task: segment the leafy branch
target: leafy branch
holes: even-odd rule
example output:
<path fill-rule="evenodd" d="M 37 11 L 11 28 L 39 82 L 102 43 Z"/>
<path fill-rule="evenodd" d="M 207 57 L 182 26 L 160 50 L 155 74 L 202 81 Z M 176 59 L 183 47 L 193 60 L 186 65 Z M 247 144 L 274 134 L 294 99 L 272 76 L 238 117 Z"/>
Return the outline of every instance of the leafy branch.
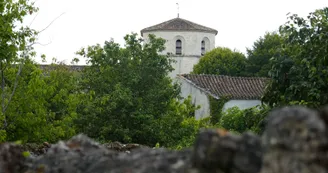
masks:
<path fill-rule="evenodd" d="M 20 44 L 19 49 L 17 49 L 18 45 L 14 47 L 16 48 L 16 49 L 12 51 L 8 51 L 4 57 L 5 57 L 6 61 L 1 61 L 0 67 L 1 73 L 1 79 L 2 101 L 1 106 L 2 110 L 1 112 L 4 119 L 3 120 L 3 129 L 6 129 L 8 125 L 7 119 L 6 112 L 9 106 L 16 91 L 19 82 L 18 81 L 22 71 L 24 63 L 23 61 L 20 61 L 14 82 L 13 90 L 9 96 L 8 101 L 9 102 L 5 103 L 6 99 L 5 98 L 6 94 L 5 93 L 5 87 L 6 85 L 4 72 L 8 65 L 12 65 L 13 64 L 11 63 L 15 61 L 14 57 L 10 58 L 12 56 L 9 54 L 14 54 L 18 52 L 19 50 L 23 50 L 22 56 L 22 60 L 29 56 L 29 52 L 34 49 L 33 48 L 34 44 L 38 44 L 42 45 L 41 43 L 37 42 L 34 36 L 38 35 L 50 27 L 55 21 L 65 13 L 63 13 L 57 17 L 50 22 L 46 27 L 42 29 L 38 32 L 36 32 L 28 28 L 27 27 L 25 31 L 24 28 L 20 28 L 22 32 L 15 33 L 20 36 L 22 37 L 15 37 L 13 36 L 8 39 L 14 44 L 15 43 L 16 43 Z M 28 4 L 15 4 L 23 6 L 18 9 L 24 12 L 24 9 L 20 9 L 21 8 L 26 7 L 27 11 L 31 11 L 36 9 L 31 6 L 26 5 Z M 9 27 L 14 27 L 10 24 L 7 24 L 6 28 L 4 30 L 5 34 L 13 34 L 14 36 L 14 33 L 10 33 L 13 29 Z M 2 16 L 1 15 L 2 22 L 5 23 L 13 22 L 13 19 L 11 18 L 10 17 L 11 21 L 6 21 L 4 17 Z M 28 38 L 29 38 L 30 45 L 24 46 Z M 20 16 L 16 16 L 16 18 L 20 19 L 22 17 Z M 31 25 L 35 19 L 37 17 L 35 17 L 30 24 Z M 22 15 L 26 15 L 26 13 L 19 13 Z"/>

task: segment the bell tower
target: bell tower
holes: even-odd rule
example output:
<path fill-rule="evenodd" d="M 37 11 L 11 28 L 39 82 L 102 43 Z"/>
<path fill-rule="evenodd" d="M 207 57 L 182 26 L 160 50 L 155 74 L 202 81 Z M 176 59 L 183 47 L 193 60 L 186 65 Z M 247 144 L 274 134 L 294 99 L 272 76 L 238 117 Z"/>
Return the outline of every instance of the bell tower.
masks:
<path fill-rule="evenodd" d="M 177 18 L 176 18 L 145 28 L 141 30 L 141 35 L 146 41 L 149 34 L 153 34 L 157 37 L 160 37 L 166 40 L 165 46 L 166 48 L 163 52 L 163 54 L 170 54 L 170 58 L 174 59 L 176 62 L 172 64 L 174 71 L 169 74 L 171 78 L 175 79 L 178 74 L 189 74 L 193 70 L 193 66 L 198 63 L 200 58 L 207 52 L 215 48 L 215 36 L 217 35 L 218 31 L 214 29 L 201 25 L 179 17 L 179 5 L 177 2 L 177 11 L 178 9 Z"/>

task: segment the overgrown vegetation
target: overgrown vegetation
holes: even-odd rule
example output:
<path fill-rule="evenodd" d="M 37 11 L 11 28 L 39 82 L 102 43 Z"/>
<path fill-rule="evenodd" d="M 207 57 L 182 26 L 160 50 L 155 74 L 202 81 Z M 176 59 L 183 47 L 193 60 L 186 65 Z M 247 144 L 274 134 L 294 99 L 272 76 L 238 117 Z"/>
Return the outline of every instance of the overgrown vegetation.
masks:
<path fill-rule="evenodd" d="M 265 105 L 260 105 L 262 106 L 257 106 L 243 110 L 241 110 L 237 107 L 233 107 L 226 110 L 223 114 L 220 123 L 219 122 L 220 127 L 222 127 L 228 130 L 240 133 L 247 131 L 251 131 L 261 135 L 264 130 L 265 124 L 265 119 L 269 112 L 271 108 Z"/>
<path fill-rule="evenodd" d="M 81 95 L 82 101 L 78 107 L 78 116 L 76 123 L 78 131 L 84 133 L 93 138 L 104 140 L 120 141 L 125 143 L 132 142 L 154 146 L 157 142 L 166 147 L 176 145 L 177 141 L 184 140 L 184 136 L 188 137 L 194 133 L 194 129 L 198 122 L 191 121 L 189 117 L 194 111 L 194 107 L 187 98 L 182 104 L 179 100 L 180 89 L 178 85 L 172 82 L 172 79 L 168 77 L 168 73 L 174 69 L 171 66 L 171 60 L 166 56 L 157 54 L 164 50 L 164 40 L 151 35 L 148 43 L 142 46 L 142 41 L 134 34 L 125 36 L 126 48 L 122 48 L 113 41 L 106 42 L 103 47 L 96 45 L 81 49 L 78 53 L 83 56 L 87 57 L 90 64 L 91 65 L 84 70 L 81 81 L 81 89 L 87 91 Z"/>
<path fill-rule="evenodd" d="M 278 55 L 278 51 L 281 46 L 282 46 L 283 40 L 282 36 L 278 33 L 274 32 L 266 32 L 264 36 L 255 41 L 251 49 L 247 48 L 247 64 L 245 70 L 246 70 L 245 74 L 248 76 L 265 77 L 269 77 L 269 72 L 273 63 L 269 60 L 272 58 Z"/>
<path fill-rule="evenodd" d="M 269 111 L 277 106 L 301 104 L 313 107 L 327 104 L 328 96 L 327 82 L 328 76 L 327 68 L 328 36 L 328 9 L 317 10 L 304 19 L 296 15 L 290 15 L 289 20 L 286 24 L 280 27 L 279 33 L 268 33 L 255 42 L 253 48 L 247 51 L 248 57 L 239 52 L 233 51 L 227 48 L 217 48 L 206 54 L 195 67 L 193 73 L 200 73 L 237 76 L 251 76 L 270 77 L 271 81 L 266 90 L 263 100 L 267 105 L 241 110 L 235 107 L 222 113 L 222 109 L 228 98 L 210 99 L 211 116 L 201 120 L 195 120 L 193 116 L 197 106 L 192 104 L 191 96 L 182 102 L 180 96 L 180 86 L 174 82 L 168 77 L 168 73 L 172 71 L 171 60 L 166 56 L 158 54 L 165 48 L 163 39 L 150 35 L 149 41 L 145 45 L 137 34 L 125 35 L 125 48 L 111 40 L 105 42 L 104 46 L 94 45 L 81 49 L 77 53 L 87 59 L 90 65 L 80 72 L 75 72 L 65 65 L 61 64 L 54 64 L 48 69 L 41 69 L 33 59 L 35 55 L 33 48 L 38 32 L 27 27 L 17 28 L 17 23 L 21 23 L 24 17 L 37 11 L 29 1 L 12 1 L 6 0 L 0 3 L 0 78 L 1 87 L 0 94 L 1 98 L 0 117 L 0 141 L 44 142 L 54 142 L 60 139 L 66 139 L 78 133 L 84 133 L 91 137 L 103 142 L 116 141 L 127 143 L 131 142 L 152 146 L 158 145 L 174 149 L 180 149 L 191 145 L 196 135 L 201 128 L 220 127 L 239 133 L 249 130 L 261 134 L 265 124 L 265 118 Z"/>
<path fill-rule="evenodd" d="M 257 125 L 258 121 L 257 118 L 260 117 L 262 126 L 265 122 L 263 120 L 266 115 L 268 110 L 278 107 L 288 105 L 303 105 L 314 108 L 326 105 L 328 101 L 327 77 L 328 28 L 328 8 L 323 8 L 311 13 L 305 18 L 300 17 L 296 14 L 289 15 L 286 24 L 280 26 L 278 32 L 267 33 L 254 42 L 253 48 L 247 50 L 248 57 L 238 59 L 234 58 L 230 55 L 225 53 L 221 47 L 213 50 L 204 56 L 202 61 L 194 68 L 194 73 L 202 73 L 236 76 L 236 71 L 227 71 L 224 69 L 235 69 L 230 67 L 236 64 L 246 64 L 245 68 L 240 67 L 237 75 L 242 76 L 250 76 L 267 77 L 272 78 L 269 83 L 263 96 L 262 101 L 270 107 L 264 108 L 253 108 L 240 111 L 236 108 L 228 110 L 220 120 L 219 125 L 230 130 L 240 132 L 251 130 L 261 134 L 262 129 Z M 214 62 L 221 61 L 222 56 L 228 61 L 211 65 Z M 248 121 L 250 117 L 256 119 L 256 123 Z M 234 63 L 232 60 L 238 60 Z"/>
<path fill-rule="evenodd" d="M 103 47 L 95 44 L 77 52 L 88 59 L 90 65 L 81 72 L 75 72 L 65 65 L 61 64 L 55 64 L 43 70 L 32 60 L 35 55 L 33 45 L 39 32 L 26 28 L 16 28 L 16 22 L 22 22 L 23 17 L 37 11 L 29 1 L 5 1 L 0 4 L 1 20 L 2 24 L 0 28 L 1 39 L 1 88 L 0 141 L 17 141 L 39 143 L 46 141 L 55 142 L 61 139 L 66 139 L 78 133 L 84 133 L 100 141 L 118 141 L 126 143 L 131 142 L 154 146 L 158 143 L 165 147 L 176 149 L 189 146 L 200 128 L 208 126 L 208 120 L 196 121 L 192 116 L 197 107 L 192 104 L 190 98 L 180 102 L 180 86 L 173 83 L 168 74 L 172 69 L 170 59 L 157 53 L 164 49 L 164 40 L 150 36 L 150 43 L 143 45 L 143 41 L 134 34 L 125 36 L 125 49 L 113 41 L 107 41 Z"/>
<path fill-rule="evenodd" d="M 263 100 L 272 106 L 286 105 L 292 102 L 298 104 L 297 102 L 307 102 L 306 104 L 312 107 L 316 107 L 327 104 L 328 100 L 328 90 L 327 86 L 328 78 L 328 33 L 328 7 L 309 14 L 305 19 L 295 14 L 289 16 L 289 21 L 284 25 L 280 27 L 280 32 L 285 41 L 279 50 L 279 54 L 272 59 L 272 67 L 269 74 L 272 80 Z"/>
<path fill-rule="evenodd" d="M 20 140 L 24 142 L 30 142 L 53 141 L 70 136 L 75 133 L 71 119 L 76 115 L 73 104 L 78 98 L 70 94 L 76 85 L 73 82 L 69 73 L 58 71 L 52 72 L 50 76 L 43 76 L 41 69 L 31 60 L 35 55 L 33 48 L 37 36 L 39 32 L 22 25 L 24 17 L 32 14 L 38 10 L 31 1 L 15 1 L 5 0 L 0 3 L 0 69 L 1 89 L 0 93 L 1 97 L 0 120 L 0 141 L 11 140 Z"/>
<path fill-rule="evenodd" d="M 269 77 L 269 71 L 272 65 L 270 59 L 278 55 L 283 42 L 283 37 L 279 34 L 275 32 L 267 32 L 264 36 L 255 41 L 252 48 L 247 48 L 247 57 L 240 52 L 223 47 L 218 47 L 205 54 L 197 65 L 195 65 L 192 73 L 197 74 L 208 74 L 223 75 L 234 76 L 257 77 Z"/>
<path fill-rule="evenodd" d="M 73 74 L 63 67 L 58 67 L 58 69 L 50 72 L 47 76 L 43 75 L 41 70 L 35 63 L 26 60 L 22 71 L 19 78 L 17 87 L 9 105 L 6 111 L 7 115 L 7 128 L 5 128 L 7 135 L 6 140 L 21 140 L 24 142 L 41 142 L 46 141 L 53 142 L 59 139 L 69 137 L 75 134 L 72 121 L 76 116 L 76 109 L 79 99 L 75 93 L 77 88 L 76 81 Z M 14 81 L 18 69 L 14 68 L 9 68 L 5 76 L 9 83 L 7 86 L 11 87 L 9 81 Z"/>
<path fill-rule="evenodd" d="M 215 98 L 211 96 L 209 96 L 210 110 L 211 123 L 214 124 L 215 124 L 219 123 L 222 116 L 223 111 L 222 110 L 225 104 L 229 99 L 229 97 L 221 97 L 218 99 Z"/>

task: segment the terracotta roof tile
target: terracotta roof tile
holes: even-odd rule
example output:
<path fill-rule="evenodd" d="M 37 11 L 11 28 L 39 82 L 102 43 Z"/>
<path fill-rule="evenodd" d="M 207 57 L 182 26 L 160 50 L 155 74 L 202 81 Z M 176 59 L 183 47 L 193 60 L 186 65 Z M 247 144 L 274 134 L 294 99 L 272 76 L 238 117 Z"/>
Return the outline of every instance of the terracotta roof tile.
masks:
<path fill-rule="evenodd" d="M 71 71 L 79 71 L 83 70 L 83 68 L 87 65 L 66 65 L 66 67 L 70 68 Z M 40 64 L 39 67 L 43 70 L 47 70 L 45 69 L 51 70 L 56 69 L 50 64 Z"/>
<path fill-rule="evenodd" d="M 141 32 L 142 37 L 144 32 L 164 30 L 165 31 L 197 31 L 214 33 L 215 35 L 219 32 L 217 30 L 204 26 L 200 25 L 190 21 L 180 18 L 176 18 L 169 20 L 156 25 L 155 25 L 142 29 Z"/>
<path fill-rule="evenodd" d="M 260 99 L 264 92 L 266 84 L 269 80 L 269 78 L 253 77 L 235 77 L 219 75 L 199 74 L 201 75 L 191 74 L 184 74 L 179 76 L 185 79 L 204 90 L 217 97 L 228 96 L 232 99 L 242 99 L 246 100 L 255 99 Z"/>

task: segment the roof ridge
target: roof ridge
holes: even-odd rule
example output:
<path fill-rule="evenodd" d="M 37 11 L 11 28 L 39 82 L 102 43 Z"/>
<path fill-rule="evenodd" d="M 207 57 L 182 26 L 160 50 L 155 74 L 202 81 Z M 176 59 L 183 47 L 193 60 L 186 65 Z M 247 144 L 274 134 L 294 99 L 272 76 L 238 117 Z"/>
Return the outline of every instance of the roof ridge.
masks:
<path fill-rule="evenodd" d="M 141 34 L 142 36 L 144 32 L 149 31 L 165 30 L 184 31 L 195 31 L 206 32 L 215 33 L 213 34 L 217 35 L 218 31 L 212 28 L 196 23 L 183 18 L 178 17 L 150 26 L 141 30 Z"/>
<path fill-rule="evenodd" d="M 188 20 L 183 18 L 178 18 L 188 23 L 190 23 L 194 25 L 196 25 L 210 29 L 215 30 L 216 30 L 216 29 L 202 25 L 199 24 Z"/>
<path fill-rule="evenodd" d="M 213 76 L 224 77 L 233 78 L 237 78 L 252 79 L 271 79 L 267 77 L 263 77 L 249 76 L 235 76 L 225 75 L 209 74 L 201 73 L 203 74 L 180 74 L 183 75 L 191 75 L 198 76 L 196 75 L 201 76 Z"/>

